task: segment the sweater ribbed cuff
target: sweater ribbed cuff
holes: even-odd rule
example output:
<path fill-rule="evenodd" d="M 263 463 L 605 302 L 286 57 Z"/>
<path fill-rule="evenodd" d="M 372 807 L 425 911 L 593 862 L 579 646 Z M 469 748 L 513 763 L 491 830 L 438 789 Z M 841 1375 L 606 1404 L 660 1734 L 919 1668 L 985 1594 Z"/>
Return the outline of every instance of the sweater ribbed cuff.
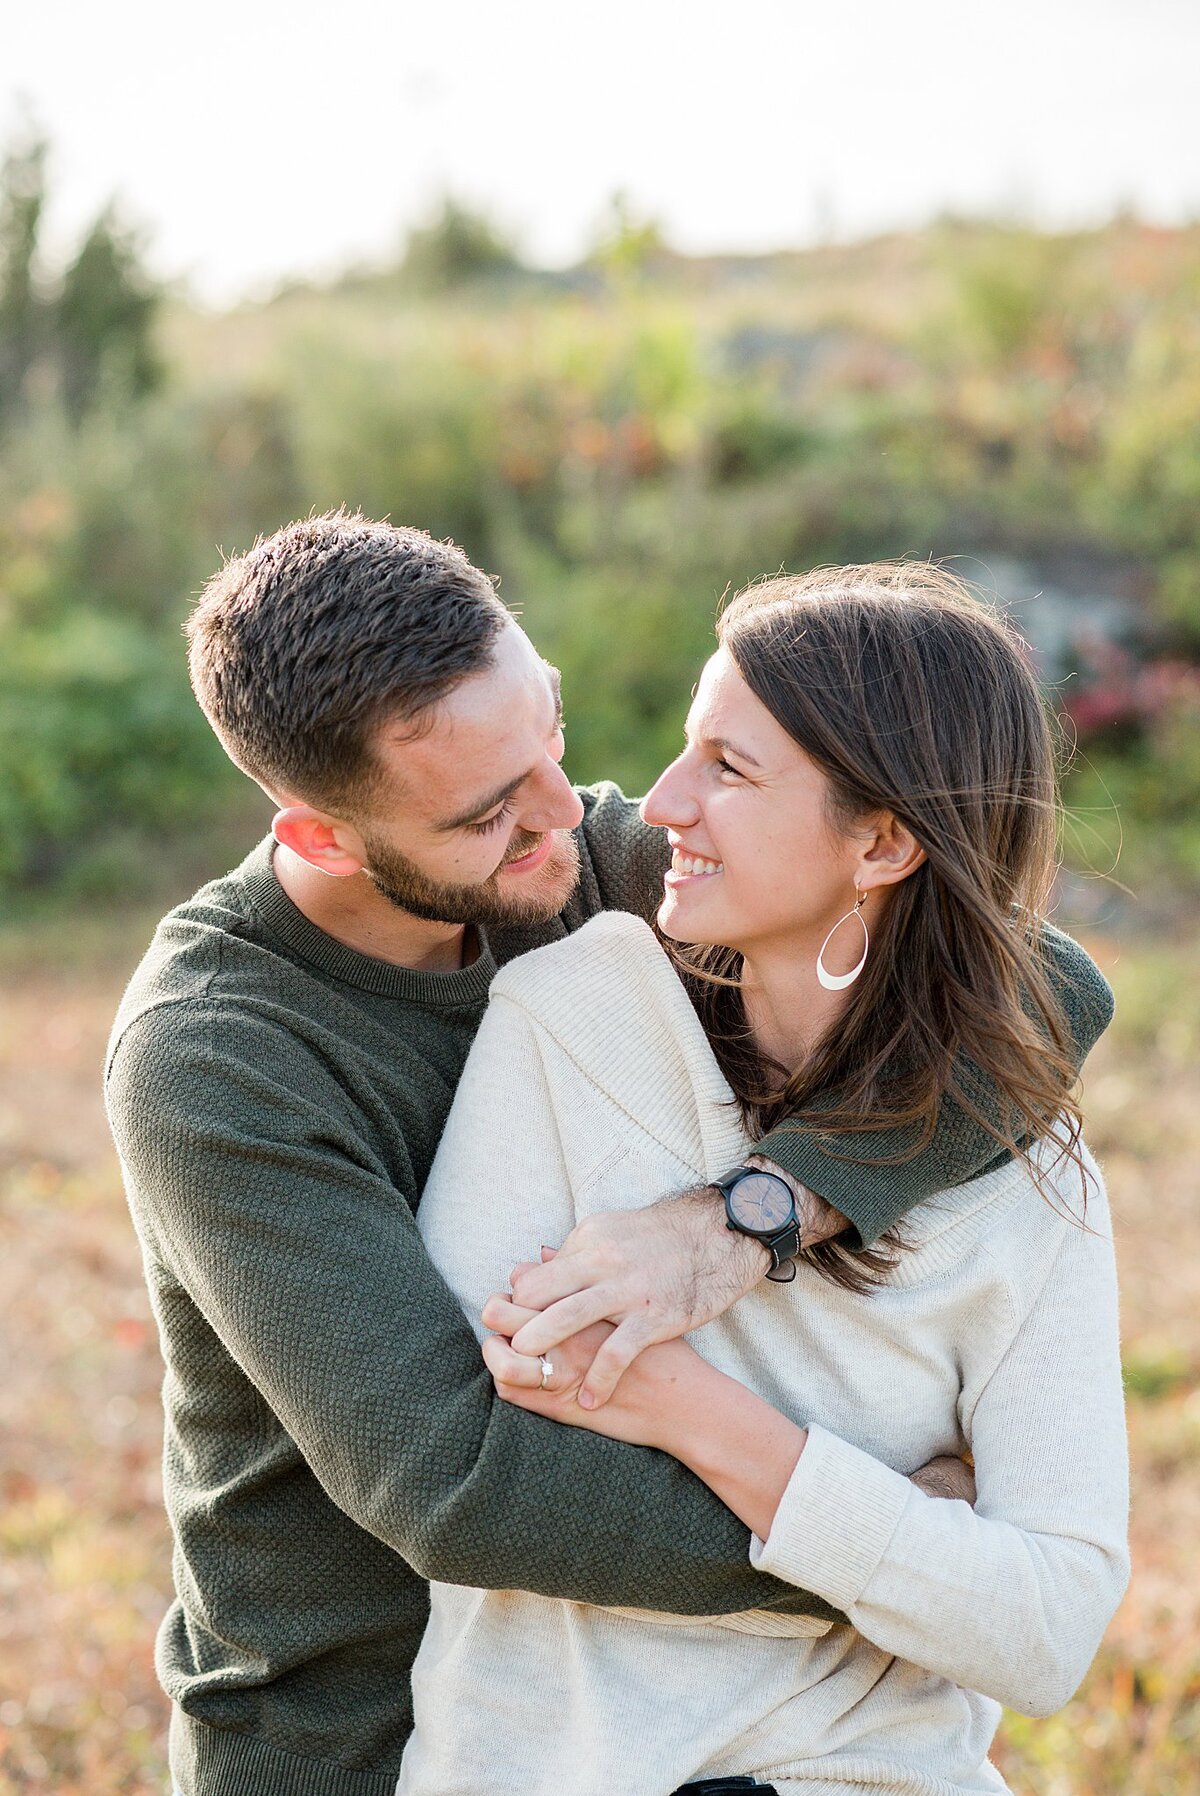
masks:
<path fill-rule="evenodd" d="M 778 1508 L 768 1540 L 751 1537 L 751 1560 L 756 1568 L 818 1595 L 844 1611 L 859 1599 L 889 1545 L 913 1488 L 905 1477 L 823 1429 L 813 1426 Z"/>
<path fill-rule="evenodd" d="M 359 1770 L 286 1752 L 252 1734 L 210 1727 L 174 1706 L 170 1734 L 170 1768 L 180 1796 L 394 1796 L 399 1771 Z"/>
<path fill-rule="evenodd" d="M 822 1149 L 819 1137 L 784 1123 L 754 1145 L 754 1152 L 772 1160 L 847 1217 L 857 1231 L 861 1245 L 870 1246 L 912 1208 L 923 1193 L 915 1187 L 911 1162 L 890 1166 L 834 1158 Z M 920 1164 L 926 1179 L 931 1175 L 924 1159 Z"/>

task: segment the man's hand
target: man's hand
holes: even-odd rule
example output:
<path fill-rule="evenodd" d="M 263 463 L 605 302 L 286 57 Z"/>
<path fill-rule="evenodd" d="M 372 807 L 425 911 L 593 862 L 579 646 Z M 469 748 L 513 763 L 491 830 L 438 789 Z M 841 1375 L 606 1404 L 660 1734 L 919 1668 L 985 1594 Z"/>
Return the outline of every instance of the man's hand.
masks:
<path fill-rule="evenodd" d="M 963 1500 L 973 1507 L 976 1500 L 976 1482 L 973 1466 L 963 1459 L 952 1456 L 941 1456 L 931 1461 L 910 1476 L 910 1481 L 930 1497 Z"/>
<path fill-rule="evenodd" d="M 578 1396 L 582 1409 L 597 1408 L 610 1398 L 621 1376 L 641 1351 L 656 1343 L 674 1339 L 714 1318 L 756 1285 L 770 1267 L 769 1255 L 759 1242 L 727 1230 L 720 1195 L 705 1186 L 634 1211 L 599 1213 L 580 1221 L 556 1254 L 543 1248 L 544 1263 L 518 1265 L 509 1281 L 517 1305 L 540 1312 L 513 1337 L 513 1349 L 524 1355 L 541 1355 L 596 1323 L 606 1320 L 616 1326 L 597 1352 Z"/>
<path fill-rule="evenodd" d="M 636 1211 L 595 1214 L 579 1223 L 556 1254 L 543 1248 L 543 1264 L 523 1263 L 512 1273 L 511 1288 L 517 1305 L 541 1312 L 512 1339 L 518 1354 L 540 1355 L 602 1320 L 616 1325 L 599 1350 L 578 1396 L 584 1410 L 606 1403 L 624 1371 L 648 1346 L 678 1337 L 714 1319 L 755 1286 L 770 1267 L 769 1254 L 761 1244 L 726 1227 L 722 1200 L 713 1187 L 701 1187 Z M 846 1226 L 846 1220 L 773 1165 L 757 1157 L 751 1162 L 785 1177 L 795 1193 L 808 1241 L 827 1238 Z"/>

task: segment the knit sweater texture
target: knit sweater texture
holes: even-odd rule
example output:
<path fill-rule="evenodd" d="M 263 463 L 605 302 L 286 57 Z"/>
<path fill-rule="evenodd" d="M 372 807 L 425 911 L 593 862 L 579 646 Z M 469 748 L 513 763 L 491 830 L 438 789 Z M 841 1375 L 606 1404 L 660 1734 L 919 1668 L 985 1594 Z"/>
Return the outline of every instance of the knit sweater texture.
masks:
<path fill-rule="evenodd" d="M 911 1248 L 875 1295 L 847 1294 L 802 1264 L 794 1284 L 764 1284 L 692 1338 L 703 1357 L 766 1396 L 811 1431 L 766 1543 L 754 1542 L 753 1563 L 820 1594 L 846 1614 L 845 1623 L 761 1612 L 697 1621 L 434 1583 L 431 1621 L 413 1673 L 417 1726 L 405 1756 L 398 1796 L 594 1796 L 666 1796 L 689 1779 L 749 1774 L 786 1791 L 907 1796 L 981 1796 L 1007 1788 L 986 1755 L 1004 1702 L 1034 1715 L 1060 1708 L 1081 1681 L 1126 1584 L 1127 1476 L 1113 1255 L 1103 1184 L 1090 1156 L 1082 1170 L 1049 1140 L 1039 1154 L 1047 1194 L 1014 1162 L 914 1207 L 903 1224 Z M 570 939 L 513 962 L 498 974 L 423 1196 L 418 1223 L 430 1253 L 472 1317 L 528 1240 L 559 1240 L 587 1214 L 651 1202 L 662 1190 L 711 1179 L 749 1151 L 735 1104 L 683 989 L 649 928 L 631 916 L 598 916 Z M 934 1456 L 970 1450 L 978 1479 L 977 1507 L 926 1497 L 908 1476 Z M 469 1196 L 490 1173 L 510 1196 L 485 1214 Z"/>
<path fill-rule="evenodd" d="M 164 1495 L 174 1538 L 175 1599 L 158 1634 L 157 1670 L 174 1703 L 172 1769 L 185 1796 L 390 1796 L 411 1724 L 409 1674 L 428 1612 L 426 1578 L 686 1614 L 731 1612 L 757 1605 L 828 1617 L 834 1606 L 750 1569 L 745 1531 L 701 1485 L 664 1456 L 558 1428 L 496 1401 L 469 1324 L 425 1252 L 413 1218 L 496 969 L 531 949 L 561 940 L 604 909 L 650 916 L 660 897 L 665 845 L 613 786 L 584 793 L 580 886 L 561 916 L 542 926 L 481 933 L 479 958 L 457 973 L 426 975 L 348 949 L 306 920 L 273 877 L 270 843 L 166 917 L 123 999 L 110 1043 L 105 1091 L 165 1357 Z M 994 1154 L 994 1143 L 949 1111 L 927 1156 L 898 1171 L 866 1167 L 841 1204 L 866 1240 L 946 1180 L 947 1159 L 968 1179 Z M 1050 936 L 1051 963 L 1083 1052 L 1107 1022 L 1112 999 L 1093 964 L 1067 937 Z M 475 1196 L 482 1214 L 503 1206 L 510 1196 L 487 1178 Z M 811 1155 L 800 1133 L 775 1152 L 787 1164 Z"/>

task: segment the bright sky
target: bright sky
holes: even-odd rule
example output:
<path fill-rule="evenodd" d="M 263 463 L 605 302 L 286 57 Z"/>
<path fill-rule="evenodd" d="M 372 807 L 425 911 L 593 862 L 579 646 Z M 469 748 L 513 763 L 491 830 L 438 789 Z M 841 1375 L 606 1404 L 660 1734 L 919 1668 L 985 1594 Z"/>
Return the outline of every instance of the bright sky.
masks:
<path fill-rule="evenodd" d="M 1165 222 L 1200 216 L 1200 131 L 1197 127 L 1200 9 L 1195 0 L 814 0 L 432 0 L 207 0 L 199 7 L 145 0 L 0 0 L 0 134 L 11 130 L 22 95 L 55 144 L 53 240 L 61 249 L 114 192 L 149 233 L 154 268 L 221 302 L 292 273 L 330 273 L 348 261 L 387 258 L 443 190 L 486 208 L 517 233 L 533 258 L 563 264 L 579 255 L 618 188 L 682 249 L 766 249 L 920 222 L 942 209 L 1018 212 L 1048 224 L 1096 221 L 1126 202 Z"/>

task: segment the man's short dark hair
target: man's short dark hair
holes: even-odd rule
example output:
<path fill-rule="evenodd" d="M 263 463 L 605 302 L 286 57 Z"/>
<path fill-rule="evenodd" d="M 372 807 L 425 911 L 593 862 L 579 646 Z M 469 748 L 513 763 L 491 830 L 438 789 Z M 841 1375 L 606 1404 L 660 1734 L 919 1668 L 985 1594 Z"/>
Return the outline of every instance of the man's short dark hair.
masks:
<path fill-rule="evenodd" d="M 187 624 L 191 681 L 198 701 L 232 760 L 272 792 L 286 791 L 326 809 L 352 811 L 368 794 L 377 770 L 371 743 L 378 724 L 390 718 L 415 722 L 461 679 L 490 665 L 495 640 L 510 617 L 493 584 L 457 547 L 421 532 L 341 511 L 289 524 L 225 565 L 206 585 Z"/>

